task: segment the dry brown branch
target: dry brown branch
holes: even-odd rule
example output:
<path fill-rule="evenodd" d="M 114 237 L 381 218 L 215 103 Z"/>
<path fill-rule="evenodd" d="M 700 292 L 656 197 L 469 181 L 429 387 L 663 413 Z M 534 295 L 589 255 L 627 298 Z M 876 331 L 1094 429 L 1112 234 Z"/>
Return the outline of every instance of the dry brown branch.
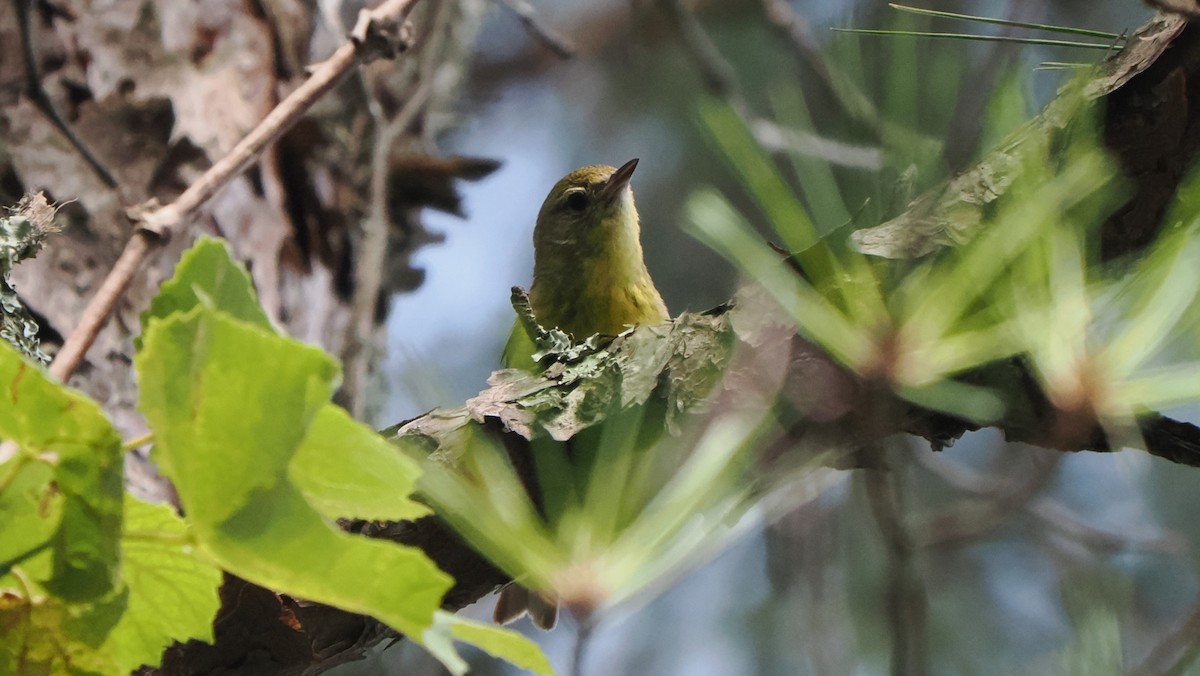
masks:
<path fill-rule="evenodd" d="M 315 69 L 312 76 L 280 103 L 224 157 L 218 161 L 170 204 L 131 214 L 139 227 L 127 244 L 116 264 L 85 309 L 78 324 L 68 337 L 50 367 L 51 374 L 64 381 L 73 374 L 143 262 L 153 251 L 193 218 L 200 207 L 255 161 L 267 146 L 281 136 L 317 101 L 357 65 L 381 56 L 390 55 L 407 47 L 400 28 L 417 0 L 388 0 L 374 10 L 363 10 L 350 40 Z"/>

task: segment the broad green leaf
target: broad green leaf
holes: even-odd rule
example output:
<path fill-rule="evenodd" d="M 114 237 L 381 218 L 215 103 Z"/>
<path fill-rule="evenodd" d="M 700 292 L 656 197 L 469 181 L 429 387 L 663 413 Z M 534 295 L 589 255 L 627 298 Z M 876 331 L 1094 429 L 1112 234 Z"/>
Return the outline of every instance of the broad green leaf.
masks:
<path fill-rule="evenodd" d="M 414 519 L 431 513 L 429 508 L 410 499 L 420 468 L 417 462 L 402 454 L 396 447 L 370 428 L 354 420 L 341 408 L 328 403 L 318 413 L 290 465 L 289 477 L 317 511 L 328 519 L 347 518 L 371 520 L 391 520 Z"/>
<path fill-rule="evenodd" d="M 20 357 L 8 344 L 0 344 L 0 493 L 0 515 L 17 519 L 4 521 L 4 531 L 23 532 L 1 547 L 0 551 L 18 556 L 23 545 L 35 545 L 37 539 L 51 534 L 52 568 L 49 579 L 35 578 L 66 601 L 82 601 L 100 597 L 114 589 L 122 508 L 122 472 L 120 439 L 93 401 L 56 383 Z M 31 468 L 30 464 L 49 466 L 53 473 Z M 38 499 L 38 510 L 29 512 L 30 499 Z"/>
<path fill-rule="evenodd" d="M 271 329 L 271 323 L 258 301 L 250 276 L 244 266 L 233 260 L 226 241 L 202 236 L 181 258 L 171 278 L 164 283 L 141 318 L 143 332 L 152 320 L 164 318 L 174 313 L 186 312 L 197 305 L 213 306 L 234 317 L 267 329 Z"/>
<path fill-rule="evenodd" d="M 189 518 L 201 518 L 212 523 L 220 523 L 243 509 L 254 493 L 271 489 L 286 478 L 287 469 L 318 410 L 329 400 L 338 371 L 337 363 L 323 352 L 201 306 L 188 312 L 153 322 L 146 332 L 143 350 L 136 358 L 140 384 L 140 405 L 149 420 L 156 439 L 156 458 L 175 485 Z"/>
<path fill-rule="evenodd" d="M 97 676 L 129 672 L 119 668 L 109 655 L 69 631 L 70 626 L 81 627 L 81 623 L 71 616 L 73 608 L 38 590 L 31 604 L 29 597 L 13 594 L 0 594 L 0 670 L 0 674 L 63 674 Z"/>
<path fill-rule="evenodd" d="M 49 464 L 33 460 L 26 456 L 19 456 L 13 461 L 0 465 L 0 524 L 4 524 L 3 535 L 0 539 L 0 588 L 9 586 L 2 580 L 16 565 L 36 579 L 43 579 L 49 575 L 48 557 L 41 557 L 42 569 L 30 569 L 33 559 L 49 549 L 62 517 L 62 499 L 52 488 L 53 469 Z"/>
<path fill-rule="evenodd" d="M 199 545 L 222 567 L 250 581 L 292 595 L 373 616 L 411 637 L 420 637 L 452 582 L 420 550 L 350 535 L 332 526 L 287 476 L 298 450 L 328 399 L 338 374 L 335 362 L 320 351 L 203 307 L 151 323 L 146 332 L 144 347 L 136 361 L 141 383 L 141 406 L 155 434 L 161 465 L 175 484 Z"/>
<path fill-rule="evenodd" d="M 199 555 L 189 538 L 185 524 L 169 506 L 148 504 L 126 495 L 124 534 L 122 541 L 122 578 L 128 589 L 124 612 L 100 648 L 110 653 L 124 673 L 143 665 L 157 666 L 164 650 L 173 642 L 185 642 L 189 640 L 212 641 L 212 621 L 220 605 L 218 590 L 222 577 L 221 571 Z"/>
<path fill-rule="evenodd" d="M 245 579 L 288 594 L 373 616 L 411 637 L 421 636 L 453 580 L 437 568 L 420 550 L 385 541 L 350 535 L 328 524 L 291 484 L 281 483 L 269 490 L 257 491 L 245 508 L 221 524 L 201 523 L 202 517 L 189 514 L 196 522 L 196 536 L 206 551 L 225 568 Z"/>

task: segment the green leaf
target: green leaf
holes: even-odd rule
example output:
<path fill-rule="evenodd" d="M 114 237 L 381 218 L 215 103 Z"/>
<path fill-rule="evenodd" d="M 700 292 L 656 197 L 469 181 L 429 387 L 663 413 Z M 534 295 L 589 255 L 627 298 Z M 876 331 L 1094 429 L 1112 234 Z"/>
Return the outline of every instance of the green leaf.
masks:
<path fill-rule="evenodd" d="M 989 389 L 950 379 L 946 379 L 917 387 L 905 387 L 900 389 L 899 394 L 908 400 L 927 409 L 943 412 L 964 418 L 984 425 L 993 423 L 1005 414 L 1005 400 Z"/>
<path fill-rule="evenodd" d="M 472 645 L 496 657 L 535 674 L 551 676 L 555 673 L 548 660 L 537 644 L 517 632 L 490 624 L 479 623 L 439 610 L 433 631 L 446 628 L 455 639 Z"/>
<path fill-rule="evenodd" d="M 810 207 L 817 231 L 824 235 L 851 221 L 851 213 L 846 205 L 834 172 L 828 160 L 792 151 L 789 157 L 807 203 Z M 768 92 L 772 106 L 781 122 L 793 128 L 813 132 L 813 126 L 808 107 L 800 88 L 779 85 Z"/>
<path fill-rule="evenodd" d="M 64 629 L 73 625 L 82 629 L 82 622 L 72 617 L 72 607 L 63 604 L 53 597 L 46 597 L 41 589 L 31 591 L 38 593 L 37 602 L 31 603 L 29 596 L 9 593 L 0 595 L 0 634 L 0 674 L 45 674 L 102 675 L 129 672 L 119 668 L 107 653 L 96 650 L 95 646 Z"/>
<path fill-rule="evenodd" d="M 69 601 L 82 601 L 103 596 L 114 589 L 122 508 L 122 463 L 120 439 L 94 402 L 54 382 L 23 359 L 9 345 L 0 343 L 0 438 L 10 443 L 0 442 L 0 515 L 15 517 L 4 521 L 6 532 L 22 532 L 0 548 L 7 556 L 1 562 L 9 562 L 11 556 L 19 556 L 23 545 L 38 545 L 38 539 L 51 534 L 52 568 L 47 579 L 37 576 L 53 593 Z M 53 469 L 52 474 L 30 466 L 43 465 Z M 31 500 L 37 499 L 37 510 L 30 512 Z"/>
<path fill-rule="evenodd" d="M 0 466 L 0 524 L 5 524 L 4 537 L 0 538 L 0 580 L 16 565 L 39 580 L 49 576 L 49 565 L 44 565 L 43 569 L 30 569 L 30 563 L 38 554 L 47 551 L 60 524 L 62 515 L 62 498 L 52 487 L 53 468 L 47 463 L 32 461 L 26 455 Z M 46 557 L 41 557 L 43 565 L 49 561 Z"/>
<path fill-rule="evenodd" d="M 218 590 L 222 577 L 221 571 L 197 555 L 184 523 L 169 506 L 148 504 L 127 495 L 125 502 L 126 515 L 122 545 L 122 577 L 129 590 L 124 612 L 101 648 L 111 653 L 124 673 L 143 665 L 158 666 L 164 649 L 174 642 L 185 642 L 189 640 L 212 641 L 212 621 L 220 605 Z"/>
<path fill-rule="evenodd" d="M 319 411 L 325 407 L 338 374 L 335 362 L 320 351 L 202 306 L 153 322 L 146 331 L 144 348 L 136 360 L 141 386 L 140 405 L 155 435 L 161 466 L 175 484 L 199 546 L 222 567 L 250 581 L 292 595 L 373 616 L 411 637 L 421 637 L 452 581 L 419 550 L 343 533 L 328 521 L 289 478 L 289 470 Z"/>
<path fill-rule="evenodd" d="M 169 507 L 148 505 L 125 495 L 126 532 L 121 547 L 122 586 L 104 597 L 87 603 L 66 603 L 17 571 L 2 582 L 5 593 L 0 596 L 0 658 L 0 673 L 35 673 L 110 674 L 129 673 L 143 665 L 157 666 L 165 649 L 175 641 L 212 640 L 212 619 L 220 605 L 216 592 L 221 579 L 221 571 L 198 559 L 185 535 L 185 526 Z"/>
<path fill-rule="evenodd" d="M 396 520 L 413 519 L 430 514 L 429 508 L 409 498 L 421 471 L 418 463 L 398 451 L 396 447 L 370 428 L 354 420 L 341 408 L 328 404 L 319 410 L 308 433 L 294 456 L 289 469 L 290 478 L 318 512 L 329 519 L 348 518 L 371 520 Z"/>
<path fill-rule="evenodd" d="M 234 260 L 225 240 L 202 237 L 181 257 L 172 277 L 163 284 L 147 310 L 141 317 L 143 333 L 151 321 L 187 311 L 198 305 L 213 306 L 234 317 L 270 330 L 271 323 L 258 301 L 251 278 L 244 266 Z M 140 335 L 136 346 L 141 348 Z"/>
<path fill-rule="evenodd" d="M 318 410 L 328 402 L 339 369 L 335 361 L 323 352 L 204 307 L 195 307 L 187 313 L 156 321 L 147 329 L 143 349 L 136 359 L 141 387 L 140 404 L 155 434 L 157 459 L 176 487 L 189 518 L 202 516 L 211 523 L 220 523 L 242 510 L 256 492 L 270 490 L 286 478 L 287 469 Z"/>

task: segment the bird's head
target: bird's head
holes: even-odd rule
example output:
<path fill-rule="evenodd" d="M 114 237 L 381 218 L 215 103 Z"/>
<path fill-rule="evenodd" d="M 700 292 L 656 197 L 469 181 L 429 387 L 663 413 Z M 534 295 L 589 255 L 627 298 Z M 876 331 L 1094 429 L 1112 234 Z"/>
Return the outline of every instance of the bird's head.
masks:
<path fill-rule="evenodd" d="M 636 240 L 638 232 L 638 218 L 629 182 L 639 160 L 633 159 L 618 168 L 600 165 L 583 167 L 570 173 L 555 184 L 540 209 L 535 230 L 535 245 L 539 250 L 572 248 L 577 255 L 586 255 L 594 249 L 598 254 L 609 244 L 631 233 Z"/>

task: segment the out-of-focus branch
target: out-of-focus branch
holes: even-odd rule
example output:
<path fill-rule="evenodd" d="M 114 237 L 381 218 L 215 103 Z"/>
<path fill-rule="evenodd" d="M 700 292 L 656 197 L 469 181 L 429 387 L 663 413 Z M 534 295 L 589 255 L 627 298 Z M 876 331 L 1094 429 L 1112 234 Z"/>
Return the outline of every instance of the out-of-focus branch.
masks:
<path fill-rule="evenodd" d="M 782 126 L 772 120 L 755 114 L 738 87 L 736 71 L 724 57 L 695 15 L 685 7 L 682 0 L 660 0 L 660 4 L 674 26 L 682 46 L 700 75 L 705 87 L 711 94 L 728 102 L 760 144 L 766 149 L 773 152 L 789 151 L 817 157 L 831 163 L 861 169 L 879 169 L 882 164 L 882 152 L 876 147 L 855 146 Z"/>
<path fill-rule="evenodd" d="M 389 160 L 393 146 L 423 108 L 433 90 L 433 78 L 422 79 L 416 90 L 394 118 L 384 119 L 378 106 L 371 107 L 376 126 L 375 144 L 372 151 L 369 212 L 362 224 L 362 233 L 355 268 L 355 288 L 345 361 L 343 391 L 348 393 L 348 410 L 357 418 L 361 418 L 365 400 L 365 387 L 372 356 L 376 323 L 376 308 L 383 281 L 383 267 L 386 261 L 389 229 L 391 222 L 388 201 Z"/>
<path fill-rule="evenodd" d="M 1179 14 L 1191 18 L 1200 18 L 1200 5 L 1193 0 L 1143 0 L 1147 5 L 1165 12 Z"/>
<path fill-rule="evenodd" d="M 1036 496 L 1036 492 L 1024 488 L 1031 483 L 1046 484 L 1037 475 L 1017 488 L 934 454 L 919 452 L 913 454 L 920 464 L 950 486 L 992 502 L 994 511 L 971 521 L 969 526 L 961 520 L 962 509 L 958 506 L 946 510 L 946 518 L 933 518 L 933 530 L 925 538 L 925 546 L 937 546 L 983 536 L 986 532 L 1002 523 L 1003 519 L 990 518 L 1002 510 L 1008 515 L 1014 512 L 1004 508 L 1013 504 L 1010 495 L 1021 493 Z M 1020 510 L 1032 516 L 1060 535 L 1091 549 L 1111 553 L 1134 550 L 1161 553 L 1177 553 L 1184 544 L 1174 535 L 1150 538 L 1141 538 L 1113 533 L 1092 526 L 1070 509 L 1056 500 L 1042 495 L 1016 505 Z M 947 530 L 947 523 L 955 524 Z M 1050 472 L 1038 472 L 1049 476 Z"/>
<path fill-rule="evenodd" d="M 763 0 L 764 13 L 769 22 L 793 53 L 796 60 L 812 69 L 829 93 L 838 100 L 844 112 L 875 128 L 880 125 L 880 115 L 874 103 L 860 92 L 843 86 L 835 76 L 827 59 L 809 30 L 807 21 L 796 12 L 787 0 Z"/>
<path fill-rule="evenodd" d="M 942 546 L 978 538 L 1003 524 L 1013 515 L 1023 510 L 1032 512 L 1031 505 L 1053 478 L 1061 461 L 1061 453 L 1035 455 L 1033 461 L 1020 477 L 1010 481 L 990 480 L 973 475 L 973 493 L 986 500 L 981 509 L 965 510 L 959 505 L 934 518 L 922 544 L 926 546 Z M 929 453 L 916 453 L 917 459 L 949 483 L 950 479 L 945 475 L 960 468 L 928 457 Z M 959 480 L 955 485 L 960 487 L 966 482 L 964 476 L 954 476 Z"/>
<path fill-rule="evenodd" d="M 862 470 L 869 504 L 874 518 L 879 528 L 887 554 L 888 568 L 888 582 L 886 596 L 886 620 L 892 635 L 892 653 L 891 673 L 897 676 L 917 676 L 928 673 L 927 593 L 916 562 L 916 548 L 912 534 L 903 519 L 904 509 L 901 482 L 890 468 L 879 467 Z M 878 457 L 883 448 L 877 446 L 870 455 Z"/>
<path fill-rule="evenodd" d="M 26 0 L 13 0 L 25 64 L 26 94 L 34 104 L 65 137 L 106 186 L 116 189 L 118 182 L 62 117 L 42 85 L 32 44 L 30 7 L 31 3 Z"/>
<path fill-rule="evenodd" d="M 266 147 L 284 133 L 322 96 L 331 89 L 358 64 L 383 56 L 391 56 L 407 48 L 407 40 L 402 29 L 407 15 L 418 0 L 388 0 L 374 10 L 363 11 L 349 41 L 315 69 L 311 77 L 278 105 L 224 157 L 218 161 L 172 203 L 159 207 L 149 206 L 131 214 L 139 226 L 89 304 L 50 367 L 51 374 L 64 381 L 71 376 L 105 324 L 139 268 L 147 257 L 194 217 L 199 208 L 235 177 L 251 165 Z"/>
<path fill-rule="evenodd" d="M 548 27 L 543 25 L 538 19 L 535 8 L 526 0 L 497 0 L 510 10 L 518 17 L 529 33 L 556 55 L 563 59 L 572 58 L 575 54 L 575 48 L 570 42 Z"/>

